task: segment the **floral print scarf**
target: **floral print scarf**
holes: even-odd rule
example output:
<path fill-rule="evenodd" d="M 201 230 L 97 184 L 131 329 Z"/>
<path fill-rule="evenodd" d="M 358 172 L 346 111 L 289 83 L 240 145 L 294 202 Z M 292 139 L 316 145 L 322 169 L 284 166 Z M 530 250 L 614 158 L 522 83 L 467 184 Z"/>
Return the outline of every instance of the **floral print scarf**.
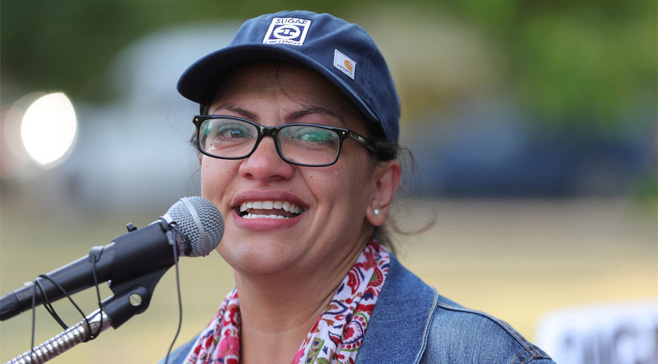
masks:
<path fill-rule="evenodd" d="M 291 362 L 293 364 L 313 364 L 354 363 L 363 341 L 369 320 L 382 289 L 389 268 L 390 256 L 385 247 L 372 240 L 366 246 L 353 266 L 338 288 L 336 294 L 320 316 L 301 345 Z M 185 360 L 185 364 L 239 364 L 240 344 L 240 315 L 237 289 L 233 289 L 227 296 L 215 317 L 198 337 L 193 349 Z"/>

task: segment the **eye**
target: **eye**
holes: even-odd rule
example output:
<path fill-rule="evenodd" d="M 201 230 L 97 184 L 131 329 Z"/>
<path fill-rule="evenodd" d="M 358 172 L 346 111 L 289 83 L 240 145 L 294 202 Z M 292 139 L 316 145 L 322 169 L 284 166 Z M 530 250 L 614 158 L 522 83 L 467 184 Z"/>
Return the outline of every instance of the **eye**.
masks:
<path fill-rule="evenodd" d="M 250 137 L 250 129 L 247 125 L 240 123 L 225 123 L 216 125 L 216 130 L 215 128 L 214 134 L 216 138 L 227 139 L 233 139 L 246 138 Z"/>
<path fill-rule="evenodd" d="M 316 127 L 303 126 L 301 127 L 291 128 L 290 133 L 287 134 L 288 138 L 295 141 L 305 143 L 333 143 L 337 137 L 336 133 L 330 130 Z"/>

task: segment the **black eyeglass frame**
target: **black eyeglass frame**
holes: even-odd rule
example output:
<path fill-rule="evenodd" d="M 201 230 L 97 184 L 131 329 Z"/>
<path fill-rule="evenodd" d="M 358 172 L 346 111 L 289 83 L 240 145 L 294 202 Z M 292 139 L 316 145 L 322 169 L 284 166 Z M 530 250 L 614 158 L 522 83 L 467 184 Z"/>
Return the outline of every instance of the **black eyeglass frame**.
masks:
<path fill-rule="evenodd" d="M 194 115 L 193 122 L 196 127 L 196 139 L 197 149 L 203 154 L 217 159 L 234 160 L 245 159 L 252 155 L 259 145 L 263 137 L 270 136 L 274 139 L 275 144 L 278 155 L 286 162 L 295 165 L 307 167 L 324 167 L 332 165 L 336 163 L 341 153 L 344 140 L 350 138 L 358 142 L 372 152 L 376 153 L 373 141 L 349 129 L 318 124 L 306 123 L 300 123 L 286 124 L 274 127 L 266 127 L 249 120 L 240 117 L 221 115 Z M 282 153 L 278 136 L 279 130 L 292 126 L 309 126 L 316 127 L 335 132 L 338 136 L 339 142 L 335 158 L 332 162 L 323 164 L 306 164 L 288 160 Z M 222 157 L 214 155 L 204 150 L 201 145 L 201 140 L 200 136 L 202 123 L 210 119 L 228 119 L 235 120 L 247 123 L 256 127 L 258 133 L 256 141 L 253 148 L 248 154 L 238 157 Z"/>

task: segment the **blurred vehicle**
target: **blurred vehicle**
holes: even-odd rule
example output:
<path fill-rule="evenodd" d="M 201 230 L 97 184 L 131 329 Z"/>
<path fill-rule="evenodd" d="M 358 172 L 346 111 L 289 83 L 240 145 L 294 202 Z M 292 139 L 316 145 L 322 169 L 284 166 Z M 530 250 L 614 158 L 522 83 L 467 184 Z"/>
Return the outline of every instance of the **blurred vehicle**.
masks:
<path fill-rule="evenodd" d="M 465 106 L 462 111 L 448 120 L 439 116 L 435 120 L 420 122 L 409 135 L 409 143 L 412 147 L 419 173 L 416 189 L 422 195 L 449 197 L 555 197 L 581 196 L 619 196 L 631 193 L 640 179 L 655 172 L 655 146 L 656 140 L 654 127 L 630 127 L 622 133 L 613 133 L 594 130 L 581 126 L 567 129 L 543 124 L 522 113 L 507 101 L 499 98 L 477 101 Z M 573 123 L 580 126 L 588 123 Z"/>
<path fill-rule="evenodd" d="M 199 194 L 194 178 L 198 165 L 195 149 L 188 145 L 193 131 L 192 116 L 198 113 L 198 106 L 180 96 L 176 90 L 177 80 L 186 68 L 198 58 L 227 44 L 235 31 L 237 24 L 227 23 L 168 29 L 154 33 L 139 40 L 118 54 L 106 77 L 117 97 L 105 103 L 93 105 L 73 100 L 79 124 L 77 143 L 70 155 L 61 165 L 46 171 L 25 170 L 8 189 L 22 190 L 24 198 L 46 200 L 55 206 L 75 205 L 87 210 L 103 211 L 166 208 L 182 196 Z"/>

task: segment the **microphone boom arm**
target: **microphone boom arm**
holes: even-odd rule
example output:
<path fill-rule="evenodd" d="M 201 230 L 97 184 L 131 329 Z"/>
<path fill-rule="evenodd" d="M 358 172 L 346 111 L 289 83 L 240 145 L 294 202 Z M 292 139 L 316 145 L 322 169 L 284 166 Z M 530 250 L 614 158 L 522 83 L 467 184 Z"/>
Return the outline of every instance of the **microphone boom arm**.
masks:
<path fill-rule="evenodd" d="M 101 304 L 102 308 L 95 311 L 82 321 L 49 340 L 34 348 L 34 351 L 30 350 L 6 363 L 7 364 L 39 364 L 44 363 L 65 352 L 79 344 L 87 341 L 110 327 L 116 329 L 136 315 L 145 311 L 149 306 L 154 289 L 161 277 L 165 274 L 169 267 L 160 270 L 110 288 L 116 294 L 104 300 Z"/>
<path fill-rule="evenodd" d="M 168 270 L 171 266 L 165 266 L 161 269 L 127 280 L 124 276 L 117 280 L 110 281 L 110 288 L 114 295 L 102 301 L 100 308 L 88 316 L 82 321 L 49 340 L 6 363 L 7 364 L 39 364 L 44 363 L 76 346 L 93 338 L 110 327 L 116 329 L 136 315 L 144 312 L 149 306 L 155 288 L 160 279 Z M 160 225 L 165 232 L 172 249 L 169 251 L 172 261 L 177 261 L 179 247 L 176 243 L 176 236 L 170 225 L 162 218 L 155 225 Z M 71 264 L 78 264 L 86 259 L 92 260 L 92 256 L 98 261 L 113 262 L 114 259 L 101 259 L 106 247 L 94 247 L 86 258 L 82 258 Z M 133 249 L 140 249 L 133 243 L 131 247 L 120 249 L 110 249 L 105 258 L 110 254 L 136 254 Z M 112 243 L 122 247 L 126 245 L 120 237 Z M 104 263 L 102 267 L 103 271 L 112 270 Z M 43 297 L 37 295 L 37 301 L 43 304 Z M 13 315 L 19 313 L 14 306 Z M 12 295 L 7 297 L 15 298 L 17 291 Z M 23 294 L 27 294 L 28 290 L 23 290 Z"/>
<path fill-rule="evenodd" d="M 94 285 L 93 270 L 95 269 L 99 284 L 109 280 L 109 286 L 115 294 L 114 286 L 121 286 L 134 281 L 135 277 L 145 277 L 164 268 L 170 268 L 176 260 L 171 249 L 181 250 L 176 234 L 170 223 L 162 218 L 144 228 L 133 230 L 127 234 L 118 237 L 110 244 L 105 246 L 92 248 L 88 255 L 80 258 L 64 267 L 49 273 L 48 276 L 65 290 L 67 294 L 71 295 Z M 58 300 L 65 297 L 65 293 L 59 290 L 51 281 L 41 278 L 37 278 L 46 293 L 45 298 L 40 289 L 35 291 L 33 282 L 29 282 L 23 287 L 0 298 L 0 321 L 4 321 L 32 308 L 33 294 L 37 305 Z M 152 249 L 150 244 L 139 244 L 138 241 L 157 241 L 161 239 L 164 233 L 169 244 L 164 244 L 158 249 Z M 92 256 L 97 261 L 93 264 Z"/>

